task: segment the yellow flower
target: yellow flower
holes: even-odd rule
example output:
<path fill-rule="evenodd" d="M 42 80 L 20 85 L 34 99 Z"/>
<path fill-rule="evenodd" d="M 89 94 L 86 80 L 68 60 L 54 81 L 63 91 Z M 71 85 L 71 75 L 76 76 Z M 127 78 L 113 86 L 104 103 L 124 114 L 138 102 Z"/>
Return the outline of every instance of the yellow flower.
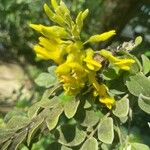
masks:
<path fill-rule="evenodd" d="M 126 71 L 130 70 L 130 66 L 134 63 L 135 63 L 135 60 L 126 58 L 118 58 L 114 56 L 113 56 L 111 52 L 106 50 L 102 50 L 98 53 L 100 53 L 100 55 L 107 59 L 108 59 L 109 62 L 113 64 L 119 68 L 123 70 L 127 70 Z"/>
<path fill-rule="evenodd" d="M 110 96 L 109 97 L 108 90 L 107 86 L 103 84 L 99 84 L 96 79 L 95 74 L 91 73 L 90 72 L 89 77 L 90 83 L 94 86 L 95 90 L 94 89 L 94 94 L 95 96 L 99 96 L 99 101 L 104 104 L 105 104 L 110 110 L 115 102 L 114 98 Z"/>
<path fill-rule="evenodd" d="M 100 97 L 99 100 L 102 104 L 103 102 L 107 107 L 107 108 L 111 109 L 115 101 L 114 98 L 113 98 L 109 96 L 104 96 L 106 97 Z"/>
<path fill-rule="evenodd" d="M 38 44 L 34 46 L 34 50 L 36 54 L 37 57 L 41 59 L 49 60 L 50 59 L 54 61 L 55 63 L 59 64 L 63 62 L 64 61 L 64 57 L 63 59 L 65 52 L 65 51 L 63 47 L 63 44 L 60 43 L 63 42 L 59 39 L 48 39 L 44 37 L 40 37 L 39 40 L 39 44 Z"/>
<path fill-rule="evenodd" d="M 102 66 L 100 63 L 95 60 L 94 60 L 93 56 L 94 58 L 94 51 L 93 50 L 89 48 L 89 49 L 86 50 L 86 56 L 84 60 L 85 61 L 88 68 L 88 69 L 96 71 L 98 71 Z"/>
<path fill-rule="evenodd" d="M 68 33 L 66 31 L 63 27 L 55 26 L 46 26 L 39 24 L 40 25 L 34 24 L 30 24 L 30 27 L 44 35 L 46 37 L 52 39 L 53 38 L 68 39 L 69 37 Z"/>
<path fill-rule="evenodd" d="M 58 77 L 59 81 L 63 84 L 63 88 L 64 88 L 66 94 L 69 95 L 75 95 L 80 92 L 80 90 L 84 87 L 86 78 L 86 73 L 83 67 L 79 63 L 75 62 L 66 62 L 63 64 L 58 66 L 56 70 L 56 74 Z"/>
<path fill-rule="evenodd" d="M 108 40 L 110 38 L 116 34 L 115 30 L 110 30 L 112 31 L 104 32 L 105 33 L 95 35 L 90 37 L 85 43 L 89 42 L 93 42 L 91 43 L 96 42 L 100 42 Z"/>

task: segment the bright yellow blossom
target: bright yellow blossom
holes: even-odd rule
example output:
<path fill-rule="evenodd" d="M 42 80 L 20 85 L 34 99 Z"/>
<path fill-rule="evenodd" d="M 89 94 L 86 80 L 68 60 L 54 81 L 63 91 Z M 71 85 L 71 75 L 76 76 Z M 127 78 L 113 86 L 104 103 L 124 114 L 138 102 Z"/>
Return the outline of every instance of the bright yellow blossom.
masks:
<path fill-rule="evenodd" d="M 80 92 L 80 90 L 84 87 L 86 78 L 86 73 L 83 67 L 79 63 L 75 62 L 67 62 L 57 67 L 56 72 L 56 73 L 58 77 L 58 78 L 63 85 L 64 89 L 66 94 L 71 95 L 75 95 Z"/>
<path fill-rule="evenodd" d="M 92 70 L 97 71 L 102 67 L 101 63 L 100 63 L 95 60 L 94 59 L 94 51 L 93 50 L 89 48 L 89 49 L 86 50 L 86 56 L 84 60 L 85 61 L 88 68 L 88 69 Z"/>
<path fill-rule="evenodd" d="M 94 43 L 95 42 L 100 42 L 108 40 L 110 38 L 116 34 L 115 30 L 110 30 L 112 31 L 104 32 L 105 33 L 95 35 L 90 37 L 85 43 L 90 42 Z"/>
<path fill-rule="evenodd" d="M 55 63 L 59 64 L 63 62 L 64 60 L 65 51 L 63 46 L 64 45 L 60 43 L 63 42 L 59 39 L 48 39 L 44 37 L 40 37 L 39 40 L 39 44 L 38 44 L 34 46 L 34 50 L 36 53 L 37 58 L 41 59 L 50 60 L 50 59 L 54 61 Z"/>
<path fill-rule="evenodd" d="M 35 30 L 39 32 L 44 36 L 51 39 L 51 38 L 55 38 L 68 39 L 69 37 L 69 36 L 65 29 L 59 26 L 45 26 L 40 24 L 36 25 L 38 24 L 30 24 L 30 28 L 31 27 Z"/>
<path fill-rule="evenodd" d="M 89 78 L 90 82 L 93 86 L 95 88 L 94 93 L 95 96 L 99 96 L 99 101 L 104 104 L 105 104 L 110 110 L 115 102 L 114 98 L 112 97 L 108 94 L 108 90 L 107 86 L 101 83 L 99 85 L 98 81 L 97 81 L 94 73 L 90 73 L 92 74 L 89 74 Z"/>
<path fill-rule="evenodd" d="M 100 55 L 107 59 L 108 59 L 109 62 L 113 64 L 119 68 L 123 70 L 127 70 L 126 71 L 130 70 L 130 66 L 134 63 L 135 63 L 135 60 L 126 58 L 118 58 L 114 56 L 113 56 L 111 52 L 106 50 L 101 50 L 99 53 Z"/>

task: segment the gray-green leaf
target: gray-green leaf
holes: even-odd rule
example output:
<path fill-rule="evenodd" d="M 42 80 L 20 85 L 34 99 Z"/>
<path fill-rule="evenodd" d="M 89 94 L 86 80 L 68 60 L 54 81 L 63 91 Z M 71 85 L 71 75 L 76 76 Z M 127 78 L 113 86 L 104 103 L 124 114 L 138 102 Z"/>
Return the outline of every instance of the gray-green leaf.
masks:
<path fill-rule="evenodd" d="M 149 114 L 150 114 L 150 97 L 147 97 L 141 94 L 139 96 L 138 103 L 139 107 L 144 111 Z"/>
<path fill-rule="evenodd" d="M 66 125 L 62 126 L 59 130 L 59 137 L 58 142 L 66 146 L 76 146 L 82 143 L 84 140 L 86 136 L 86 133 L 83 131 L 72 125 Z"/>
<path fill-rule="evenodd" d="M 78 99 L 73 98 L 72 100 L 67 101 L 64 105 L 64 112 L 67 118 L 69 118 L 69 119 L 73 117 L 76 113 L 78 106 L 80 102 Z"/>
<path fill-rule="evenodd" d="M 128 113 L 129 109 L 129 102 L 128 98 L 124 97 L 125 98 L 120 99 L 122 100 L 116 101 L 115 108 L 113 111 L 113 114 L 118 117 L 121 118 L 122 117 L 126 117 Z"/>
<path fill-rule="evenodd" d="M 92 138 L 87 139 L 83 144 L 80 150 L 98 150 L 98 142 L 94 137 L 90 137 Z"/>
<path fill-rule="evenodd" d="M 40 86 L 43 86 L 47 88 L 53 85 L 57 82 L 57 80 L 56 76 L 52 75 L 54 74 L 46 73 L 42 73 L 35 79 L 35 83 Z"/>
<path fill-rule="evenodd" d="M 58 105 L 57 107 L 52 109 L 49 113 L 46 119 L 46 123 L 49 130 L 50 130 L 54 129 L 58 122 L 60 116 L 63 111 L 63 109 L 62 105 Z"/>
<path fill-rule="evenodd" d="M 140 56 L 142 57 L 143 66 L 143 70 L 144 74 L 146 74 L 150 72 L 150 62 L 149 58 L 144 55 Z"/>
<path fill-rule="evenodd" d="M 127 81 L 126 82 L 127 87 L 130 93 L 138 97 L 141 93 L 142 94 L 145 96 L 150 97 L 150 80 L 145 76 L 143 75 L 145 74 L 139 73 L 137 74 L 128 78 L 130 79 Z"/>
<path fill-rule="evenodd" d="M 102 119 L 98 129 L 98 139 L 103 142 L 107 144 L 111 144 L 113 142 L 114 136 L 113 121 L 114 120 L 110 117 Z"/>
<path fill-rule="evenodd" d="M 150 149 L 147 145 L 140 143 L 131 143 L 131 150 L 150 150 Z"/>

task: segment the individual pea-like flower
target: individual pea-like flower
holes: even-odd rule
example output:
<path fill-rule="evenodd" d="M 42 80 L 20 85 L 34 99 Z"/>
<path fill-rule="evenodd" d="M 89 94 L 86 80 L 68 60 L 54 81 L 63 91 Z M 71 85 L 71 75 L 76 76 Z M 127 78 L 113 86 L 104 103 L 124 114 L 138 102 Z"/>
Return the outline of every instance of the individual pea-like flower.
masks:
<path fill-rule="evenodd" d="M 104 32 L 104 33 L 91 36 L 85 43 L 89 43 L 88 42 L 92 43 L 106 41 L 107 40 L 116 34 L 116 31 L 114 30 L 110 30 L 112 31 Z"/>
<path fill-rule="evenodd" d="M 89 70 L 97 71 L 102 67 L 101 63 L 96 61 L 95 59 L 94 61 L 94 51 L 93 50 L 89 48 L 89 49 L 86 50 L 86 56 L 84 60 L 86 62 L 86 66 L 87 66 Z"/>
<path fill-rule="evenodd" d="M 98 53 L 105 58 L 112 64 L 116 66 L 120 69 L 128 71 L 129 70 L 130 70 L 131 65 L 136 62 L 135 61 L 135 60 L 127 58 L 120 58 L 113 56 L 113 54 L 109 51 L 102 49 L 104 50 L 102 50 Z"/>
<path fill-rule="evenodd" d="M 104 104 L 105 104 L 107 108 L 111 109 L 115 102 L 115 99 L 108 94 L 108 88 L 105 84 L 101 83 L 97 83 L 99 82 L 97 81 L 94 73 L 90 73 L 89 76 L 90 83 L 93 85 L 94 89 L 94 96 L 99 96 L 99 101 Z"/>

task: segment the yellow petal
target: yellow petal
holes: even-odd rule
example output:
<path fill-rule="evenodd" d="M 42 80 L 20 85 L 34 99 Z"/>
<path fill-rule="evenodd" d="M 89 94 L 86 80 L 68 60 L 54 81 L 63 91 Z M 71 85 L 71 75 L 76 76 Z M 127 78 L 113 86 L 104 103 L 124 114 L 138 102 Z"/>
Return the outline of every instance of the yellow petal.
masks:
<path fill-rule="evenodd" d="M 90 37 L 88 41 L 84 43 L 90 42 L 94 43 L 95 42 L 100 42 L 108 40 L 110 38 L 116 34 L 115 30 L 110 30 L 112 31 L 105 32 L 101 34 L 95 35 Z"/>
<path fill-rule="evenodd" d="M 56 9 L 58 6 L 57 1 L 55 0 L 51 0 L 51 4 L 54 9 Z"/>
<path fill-rule="evenodd" d="M 108 96 L 106 97 L 100 97 L 100 99 L 99 99 L 101 103 L 105 104 L 109 109 L 111 109 L 115 101 L 114 98 Z"/>

